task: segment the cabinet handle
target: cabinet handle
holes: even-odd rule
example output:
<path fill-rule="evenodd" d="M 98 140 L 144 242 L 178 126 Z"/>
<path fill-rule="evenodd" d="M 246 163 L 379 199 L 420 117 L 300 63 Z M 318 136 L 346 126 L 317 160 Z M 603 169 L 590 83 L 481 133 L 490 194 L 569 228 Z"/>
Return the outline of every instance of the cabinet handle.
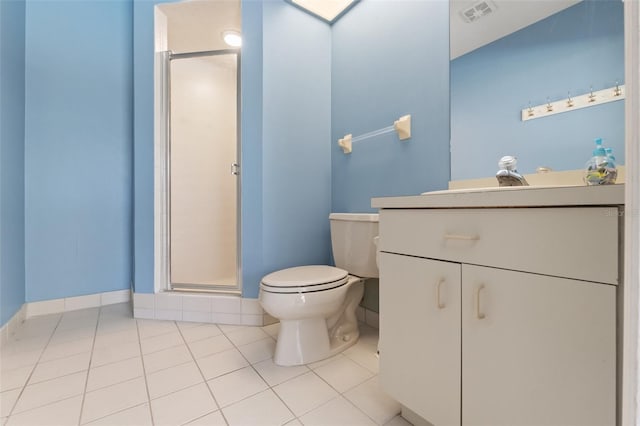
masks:
<path fill-rule="evenodd" d="M 476 315 L 477 319 L 483 319 L 485 318 L 485 314 L 480 311 L 480 295 L 481 291 L 485 288 L 484 284 L 482 284 L 477 288 L 476 293 Z"/>
<path fill-rule="evenodd" d="M 480 235 L 474 235 L 454 234 L 445 234 L 443 239 L 454 240 L 475 241 L 480 239 Z"/>
<path fill-rule="evenodd" d="M 440 298 L 440 294 L 441 286 L 445 281 L 445 279 L 443 278 L 439 280 L 436 287 L 436 300 L 438 309 L 443 309 L 447 306 L 443 303 L 441 303 Z"/>

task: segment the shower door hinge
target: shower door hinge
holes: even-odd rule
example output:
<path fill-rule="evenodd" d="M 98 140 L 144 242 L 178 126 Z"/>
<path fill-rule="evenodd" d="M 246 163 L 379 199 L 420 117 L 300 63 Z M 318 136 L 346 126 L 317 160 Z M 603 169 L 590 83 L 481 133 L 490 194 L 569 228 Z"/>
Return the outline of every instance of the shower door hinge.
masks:
<path fill-rule="evenodd" d="M 237 163 L 232 163 L 231 166 L 231 174 L 236 176 L 239 175 L 239 164 Z"/>

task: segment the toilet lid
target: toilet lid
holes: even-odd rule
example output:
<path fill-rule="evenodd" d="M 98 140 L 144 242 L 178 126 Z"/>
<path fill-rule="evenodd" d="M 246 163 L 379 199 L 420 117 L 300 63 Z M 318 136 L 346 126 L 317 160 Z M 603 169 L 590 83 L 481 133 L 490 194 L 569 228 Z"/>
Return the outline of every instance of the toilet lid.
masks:
<path fill-rule="evenodd" d="M 262 279 L 261 286 L 267 291 L 285 293 L 292 293 L 328 290 L 334 288 L 344 285 L 348 280 L 348 272 L 339 268 L 323 265 L 307 266 L 297 267 L 280 270 L 267 275 Z"/>

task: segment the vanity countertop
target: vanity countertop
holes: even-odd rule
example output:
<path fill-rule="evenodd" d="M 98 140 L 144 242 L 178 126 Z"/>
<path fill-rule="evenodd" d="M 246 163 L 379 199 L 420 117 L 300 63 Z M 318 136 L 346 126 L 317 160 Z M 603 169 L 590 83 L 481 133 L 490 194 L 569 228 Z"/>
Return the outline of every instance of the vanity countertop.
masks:
<path fill-rule="evenodd" d="M 608 206 L 624 204 L 624 184 L 592 186 L 547 186 L 476 188 L 447 190 L 430 192 L 419 195 L 391 197 L 380 197 L 372 198 L 371 204 L 372 208 L 485 208 L 508 207 L 581 206 Z"/>

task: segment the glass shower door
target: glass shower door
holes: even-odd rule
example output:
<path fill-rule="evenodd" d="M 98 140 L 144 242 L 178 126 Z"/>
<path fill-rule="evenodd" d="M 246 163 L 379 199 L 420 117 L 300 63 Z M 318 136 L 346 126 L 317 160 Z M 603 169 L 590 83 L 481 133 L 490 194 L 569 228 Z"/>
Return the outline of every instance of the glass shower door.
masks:
<path fill-rule="evenodd" d="M 210 52 L 206 54 L 188 54 L 172 55 L 170 66 L 169 217 L 170 247 L 170 287 L 175 290 L 239 290 L 238 273 L 238 178 L 237 174 L 238 150 L 238 54 Z"/>

